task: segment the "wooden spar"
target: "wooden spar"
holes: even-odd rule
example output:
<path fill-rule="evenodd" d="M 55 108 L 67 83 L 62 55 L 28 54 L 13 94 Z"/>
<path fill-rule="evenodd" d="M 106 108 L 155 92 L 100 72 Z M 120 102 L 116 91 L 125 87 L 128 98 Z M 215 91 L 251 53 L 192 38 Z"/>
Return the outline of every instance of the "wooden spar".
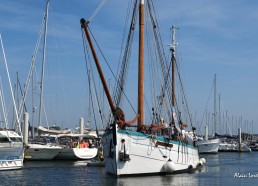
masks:
<path fill-rule="evenodd" d="M 174 84 L 175 80 L 175 76 L 174 71 L 175 62 L 174 49 L 172 49 L 172 60 L 171 58 L 172 62 L 172 108 L 173 108 L 172 112 L 176 112 L 174 111 L 175 101 L 175 82 Z M 175 124 L 174 118 L 173 118 L 172 119 L 172 125 L 176 125 Z M 173 117 L 174 117 L 174 114 L 172 114 L 172 117 Z"/>
<path fill-rule="evenodd" d="M 141 131 L 144 120 L 144 0 L 141 0 L 140 2 L 139 15 L 139 55 L 138 74 L 138 120 L 137 131 Z"/>
<path fill-rule="evenodd" d="M 175 104 L 175 59 L 176 61 L 175 56 L 175 50 L 174 46 L 172 46 L 172 60 L 171 58 L 172 64 L 172 105 L 174 108 Z M 173 43 L 171 44 L 173 45 Z M 173 28 L 174 30 L 174 27 Z"/>
<path fill-rule="evenodd" d="M 84 30 L 88 41 L 93 55 L 94 60 L 96 64 L 98 72 L 100 76 L 101 81 L 103 85 L 104 89 L 105 92 L 111 109 L 113 114 L 115 111 L 115 107 L 113 103 L 112 98 L 111 96 L 106 82 L 101 68 L 100 65 L 97 55 L 95 51 L 94 46 L 91 39 L 87 26 L 85 19 L 81 18 L 83 19 L 80 20 L 81 26 Z"/>
<path fill-rule="evenodd" d="M 175 65 L 176 61 L 175 54 L 175 44 L 176 46 L 175 39 L 175 31 L 176 27 L 172 26 L 172 42 L 171 49 L 172 55 L 171 55 L 172 71 L 172 105 L 173 109 L 175 105 Z M 175 123 L 173 118 L 172 121 L 172 125 L 176 124 Z M 174 112 L 174 108 L 173 111 L 171 112 Z"/>

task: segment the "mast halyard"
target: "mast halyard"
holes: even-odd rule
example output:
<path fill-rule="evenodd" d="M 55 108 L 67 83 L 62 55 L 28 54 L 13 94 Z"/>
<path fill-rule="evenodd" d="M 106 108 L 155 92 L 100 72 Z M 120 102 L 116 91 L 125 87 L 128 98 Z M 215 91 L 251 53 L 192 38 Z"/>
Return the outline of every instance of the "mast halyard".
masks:
<path fill-rule="evenodd" d="M 138 74 L 138 120 L 137 131 L 141 131 L 144 120 L 144 0 L 141 0 L 140 2 L 139 15 L 139 55 Z"/>

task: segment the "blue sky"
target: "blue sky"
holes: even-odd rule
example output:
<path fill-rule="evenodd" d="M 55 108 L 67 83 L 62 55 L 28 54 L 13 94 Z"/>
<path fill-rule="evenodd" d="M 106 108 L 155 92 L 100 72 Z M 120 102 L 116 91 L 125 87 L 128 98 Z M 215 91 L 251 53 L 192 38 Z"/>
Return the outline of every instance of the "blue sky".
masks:
<path fill-rule="evenodd" d="M 254 132 L 258 134 L 258 115 L 257 111 L 258 101 L 258 89 L 257 85 L 258 75 L 257 71 L 258 67 L 258 25 L 258 2 L 254 1 L 234 0 L 225 1 L 197 0 L 193 1 L 183 0 L 179 1 L 169 0 L 156 0 L 157 8 L 161 31 L 164 36 L 163 41 L 167 44 L 170 40 L 170 26 L 175 25 L 180 28 L 177 32 L 178 50 L 181 56 L 181 66 L 188 103 L 191 111 L 196 117 L 196 122 L 200 123 L 211 90 L 214 74 L 217 74 L 217 91 L 221 96 L 222 111 L 227 111 L 231 121 L 231 117 L 242 117 L 243 122 L 253 123 Z M 45 104 L 50 125 L 55 123 L 64 127 L 73 128 L 78 125 L 80 117 L 86 117 L 87 111 L 87 81 L 80 25 L 79 21 L 83 17 L 87 20 L 95 10 L 101 1 L 91 0 L 52 0 L 50 3 L 47 48 L 46 73 L 45 80 Z M 0 30 L 3 40 L 10 73 L 14 84 L 17 70 L 21 82 L 24 83 L 28 72 L 43 16 L 45 9 L 45 0 L 14 0 L 10 1 L 0 0 Z M 91 22 L 91 27 L 101 46 L 111 64 L 118 61 L 126 10 L 128 1 L 108 0 Z M 6 104 L 10 105 L 11 100 L 6 92 Z M 0 64 L 1 76 L 6 71 Z M 210 99 L 209 110 L 212 111 L 212 104 Z M 250 126 L 247 130 L 251 130 Z"/>

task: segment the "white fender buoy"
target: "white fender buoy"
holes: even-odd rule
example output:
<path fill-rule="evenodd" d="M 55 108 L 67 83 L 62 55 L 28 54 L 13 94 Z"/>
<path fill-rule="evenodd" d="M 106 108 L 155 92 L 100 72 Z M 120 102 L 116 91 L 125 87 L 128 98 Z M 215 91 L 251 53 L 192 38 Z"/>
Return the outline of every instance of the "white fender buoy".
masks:
<path fill-rule="evenodd" d="M 168 172 L 172 172 L 176 170 L 175 163 L 171 160 L 169 159 L 165 164 L 164 166 L 166 171 Z"/>
<path fill-rule="evenodd" d="M 203 157 L 199 160 L 202 161 L 203 164 L 207 163 L 206 162 L 205 157 L 204 159 Z"/>
<path fill-rule="evenodd" d="M 200 166 L 204 165 L 202 164 L 204 163 L 200 160 L 198 164 Z"/>

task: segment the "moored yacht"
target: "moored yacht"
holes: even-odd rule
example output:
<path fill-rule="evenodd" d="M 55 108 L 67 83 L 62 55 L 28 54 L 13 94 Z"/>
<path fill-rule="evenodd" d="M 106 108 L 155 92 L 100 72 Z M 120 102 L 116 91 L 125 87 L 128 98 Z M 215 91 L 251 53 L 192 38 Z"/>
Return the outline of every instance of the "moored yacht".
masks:
<path fill-rule="evenodd" d="M 196 144 L 199 150 L 199 153 L 218 153 L 218 152 L 220 141 L 219 139 L 213 139 L 203 140 L 202 138 L 198 138 L 198 141 L 197 139 Z"/>
<path fill-rule="evenodd" d="M 221 140 L 217 138 L 211 139 L 208 138 L 208 126 L 205 126 L 205 139 L 201 138 L 203 137 L 198 137 L 196 143 L 197 148 L 198 146 L 199 153 L 218 153 L 218 152 L 220 141 Z"/>
<path fill-rule="evenodd" d="M 19 169 L 23 167 L 24 149 L 23 145 L 22 138 L 19 134 L 14 131 L 6 129 L 0 129 L 0 170 L 8 170 Z"/>
<path fill-rule="evenodd" d="M 56 136 L 59 145 L 63 147 L 55 157 L 55 159 L 72 160 L 87 160 L 92 159 L 96 157 L 98 153 L 98 143 L 97 136 L 86 134 L 61 134 Z"/>
<path fill-rule="evenodd" d="M 252 151 L 250 147 L 248 147 L 245 143 L 241 143 L 241 145 L 239 145 L 239 142 L 237 142 L 233 141 L 229 142 L 225 140 L 222 140 L 220 144 L 219 145 L 219 152 L 250 152 Z"/>
<path fill-rule="evenodd" d="M 34 142 L 30 142 L 32 143 L 28 143 L 27 148 L 25 151 L 25 159 L 28 160 L 50 160 L 54 159 L 54 158 L 62 149 L 63 148 L 55 144 L 49 143 L 44 143 Z"/>

